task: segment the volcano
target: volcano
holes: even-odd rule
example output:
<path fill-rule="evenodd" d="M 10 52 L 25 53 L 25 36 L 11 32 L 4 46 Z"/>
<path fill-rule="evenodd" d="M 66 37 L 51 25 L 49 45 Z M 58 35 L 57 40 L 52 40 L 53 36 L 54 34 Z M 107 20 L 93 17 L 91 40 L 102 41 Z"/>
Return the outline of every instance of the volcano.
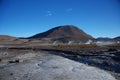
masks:
<path fill-rule="evenodd" d="M 79 42 L 77 41 L 85 42 L 91 39 L 91 40 L 94 39 L 92 36 L 84 32 L 84 31 L 73 25 L 62 25 L 64 26 L 59 26 L 51 29 L 45 32 L 41 33 L 39 33 L 28 38 L 31 39 L 42 39 L 46 38 L 51 40 L 54 41 L 68 42 L 69 41 L 75 41 Z"/>

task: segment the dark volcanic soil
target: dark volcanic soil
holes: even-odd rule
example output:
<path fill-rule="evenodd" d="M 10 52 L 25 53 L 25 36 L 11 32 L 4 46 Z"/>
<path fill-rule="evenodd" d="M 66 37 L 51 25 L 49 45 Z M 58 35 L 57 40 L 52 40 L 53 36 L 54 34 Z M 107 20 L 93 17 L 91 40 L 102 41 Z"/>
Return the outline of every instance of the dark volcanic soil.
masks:
<path fill-rule="evenodd" d="M 55 50 L 48 49 L 44 49 L 50 51 L 51 53 L 52 54 L 59 55 L 73 60 L 79 62 L 89 65 L 97 67 L 101 69 L 103 69 L 109 72 L 115 76 L 116 78 L 116 79 L 120 80 L 120 68 L 119 70 L 120 66 L 120 49 L 118 48 L 111 48 L 107 47 L 109 48 L 99 48 L 89 49 L 91 48 L 87 49 L 78 49 L 74 50 L 76 49 L 64 50 L 66 49 L 59 50 L 53 49 Z"/>

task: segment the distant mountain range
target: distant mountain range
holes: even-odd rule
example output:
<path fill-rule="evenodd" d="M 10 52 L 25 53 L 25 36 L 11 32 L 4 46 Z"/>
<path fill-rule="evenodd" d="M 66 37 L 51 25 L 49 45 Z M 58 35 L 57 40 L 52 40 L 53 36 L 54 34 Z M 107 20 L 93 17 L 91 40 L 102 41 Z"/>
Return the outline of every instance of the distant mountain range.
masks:
<path fill-rule="evenodd" d="M 16 37 L 5 35 L 0 35 L 0 44 L 22 44 L 28 41 L 28 39 L 21 39 Z"/>
<path fill-rule="evenodd" d="M 14 37 L 6 35 L 0 35 L 0 41 L 5 40 L 3 41 L 8 40 L 10 40 L 8 41 L 16 39 L 16 37 Z"/>
<path fill-rule="evenodd" d="M 61 42 L 67 42 L 71 41 L 80 42 L 87 42 L 88 40 L 103 41 L 120 41 L 120 36 L 113 38 L 104 38 L 102 37 L 94 39 L 96 38 L 94 38 L 90 35 L 86 33 L 82 30 L 76 27 L 77 26 L 69 25 L 62 25 L 64 26 L 59 26 L 51 29 L 45 32 L 41 33 L 39 33 L 35 35 L 25 38 L 18 38 L 10 36 L 4 35 L 0 35 L 0 44 L 10 44 L 8 43 L 12 44 L 17 43 L 15 44 L 20 44 L 29 42 L 36 43 L 42 43 L 46 42 L 45 43 L 47 42 L 50 43 L 48 42 L 53 43 L 54 41 Z"/>
<path fill-rule="evenodd" d="M 113 38 L 108 38 L 104 37 L 96 38 L 97 41 L 120 41 L 120 36 Z"/>

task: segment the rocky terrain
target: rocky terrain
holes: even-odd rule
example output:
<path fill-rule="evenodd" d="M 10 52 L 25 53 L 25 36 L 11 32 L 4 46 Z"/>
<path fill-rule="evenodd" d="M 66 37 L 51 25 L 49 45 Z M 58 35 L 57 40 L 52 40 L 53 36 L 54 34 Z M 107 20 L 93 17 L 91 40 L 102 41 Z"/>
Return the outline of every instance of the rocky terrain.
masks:
<path fill-rule="evenodd" d="M 115 49 L 109 48 L 103 49 L 105 48 L 96 48 L 97 49 L 93 50 L 95 48 L 88 49 L 78 49 L 80 48 L 75 49 L 75 48 L 72 49 L 68 48 L 71 50 L 63 49 L 60 50 L 56 49 L 52 49 L 54 50 L 48 49 L 49 52 L 50 50 L 52 54 L 63 56 L 63 57 L 68 58 L 75 61 L 86 64 L 87 65 L 88 65 L 92 66 L 97 67 L 104 70 L 109 72 L 110 73 L 114 76 L 119 80 L 120 78 L 120 69 L 119 71 L 120 65 L 120 49 Z"/>
<path fill-rule="evenodd" d="M 48 51 L 41 51 L 23 50 L 0 50 L 0 80 L 116 80 L 111 74 L 103 70 L 101 70 L 97 68 L 93 67 L 77 62 L 73 61 L 63 57 L 57 56 L 52 54 L 53 52 L 52 53 Z"/>

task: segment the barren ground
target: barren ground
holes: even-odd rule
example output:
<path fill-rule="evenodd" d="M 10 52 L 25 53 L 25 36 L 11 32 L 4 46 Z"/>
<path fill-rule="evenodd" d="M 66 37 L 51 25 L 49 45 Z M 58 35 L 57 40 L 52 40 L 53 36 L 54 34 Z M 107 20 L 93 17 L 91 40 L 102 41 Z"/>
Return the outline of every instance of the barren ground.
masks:
<path fill-rule="evenodd" d="M 118 80 L 120 80 L 120 69 L 119 71 L 120 63 L 120 51 L 119 47 L 88 47 L 87 45 L 87 47 L 69 46 L 70 47 L 63 45 L 65 46 L 56 45 L 58 46 L 48 46 L 30 47 L 19 47 L 5 48 L 1 48 L 0 51 L 0 80 L 44 80 L 115 80 L 114 77 Z"/>

